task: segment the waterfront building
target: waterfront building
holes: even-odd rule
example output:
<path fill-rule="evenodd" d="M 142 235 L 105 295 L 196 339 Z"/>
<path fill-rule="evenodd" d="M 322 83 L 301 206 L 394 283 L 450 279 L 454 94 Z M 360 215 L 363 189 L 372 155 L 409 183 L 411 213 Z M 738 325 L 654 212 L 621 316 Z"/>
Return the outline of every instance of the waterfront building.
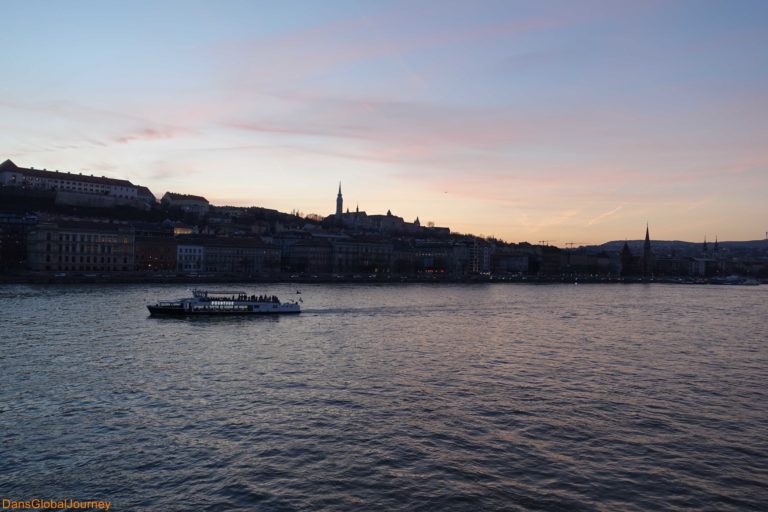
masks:
<path fill-rule="evenodd" d="M 135 241 L 135 270 L 147 272 L 156 272 L 160 271 L 173 272 L 177 270 L 177 242 L 174 238 L 159 236 L 136 236 Z"/>
<path fill-rule="evenodd" d="M 515 248 L 503 248 L 495 251 L 492 260 L 492 270 L 494 274 L 513 274 L 528 273 L 531 258 L 530 254 L 520 251 Z"/>
<path fill-rule="evenodd" d="M 273 245 L 280 251 L 281 257 L 281 270 L 288 270 L 289 266 L 288 256 L 293 245 L 300 242 L 308 239 L 312 236 L 310 233 L 300 230 L 285 230 L 263 238 L 264 240 Z"/>
<path fill-rule="evenodd" d="M 391 241 L 374 237 L 360 237 L 339 238 L 332 241 L 333 253 L 333 272 L 388 272 L 391 266 L 393 247 Z"/>
<path fill-rule="evenodd" d="M 177 237 L 177 271 L 181 273 L 194 274 L 204 273 L 223 274 L 253 274 L 279 271 L 280 259 L 280 251 L 274 246 L 254 237 L 235 237 L 231 238 L 217 237 Z"/>
<path fill-rule="evenodd" d="M 204 242 L 203 268 L 206 273 L 241 274 L 253 274 L 275 272 L 279 271 L 280 259 L 280 253 L 278 249 L 256 237 L 221 238 L 217 237 Z"/>
<path fill-rule="evenodd" d="M 706 257 L 692 258 L 692 271 L 693 275 L 703 277 L 711 277 L 719 274 L 720 265 L 717 259 L 704 256 Z"/>
<path fill-rule="evenodd" d="M 613 273 L 611 257 L 607 253 L 589 254 L 579 253 L 573 254 L 568 251 L 567 253 L 561 256 L 562 266 L 562 271 L 570 274 L 585 275 L 608 275 Z"/>
<path fill-rule="evenodd" d="M 655 265 L 655 271 L 658 275 L 667 276 L 687 277 L 691 276 L 698 275 L 698 269 L 696 264 L 694 258 L 688 257 L 668 256 L 670 257 L 661 257 L 656 260 Z"/>
<path fill-rule="evenodd" d="M 291 245 L 284 254 L 284 270 L 291 272 L 324 273 L 330 273 L 333 269 L 333 245 L 329 240 L 325 239 L 312 238 L 301 240 Z"/>
<path fill-rule="evenodd" d="M 548 245 L 541 246 L 536 246 L 535 250 L 536 254 L 536 260 L 534 260 L 532 271 L 542 274 L 549 275 L 553 275 L 561 273 L 562 269 L 562 255 L 563 251 L 557 247 Z"/>
<path fill-rule="evenodd" d="M 474 238 L 459 240 L 449 244 L 452 248 L 452 252 L 447 261 L 446 271 L 456 274 L 478 274 L 482 273 L 486 274 L 491 271 L 491 256 L 493 252 L 493 247 L 485 240 Z"/>
<path fill-rule="evenodd" d="M 414 269 L 416 272 L 439 273 L 452 272 L 455 267 L 455 254 L 453 245 L 445 242 L 423 241 L 417 241 L 413 249 L 414 253 Z"/>
<path fill-rule="evenodd" d="M 51 222 L 41 222 L 29 231 L 27 241 L 28 269 L 33 271 L 84 272 L 126 272 L 134 269 L 134 231 L 132 226 L 108 222 L 76 221 L 59 220 Z"/>
<path fill-rule="evenodd" d="M 413 241 L 409 239 L 398 239 L 393 242 L 393 247 L 391 268 L 394 273 L 403 274 L 412 274 L 415 270 L 415 253 L 413 247 Z"/>
<path fill-rule="evenodd" d="M 203 268 L 204 246 L 191 240 L 177 241 L 176 252 L 176 263 L 178 272 L 188 274 L 198 274 L 202 272 Z"/>
<path fill-rule="evenodd" d="M 0 272 L 19 271 L 25 268 L 27 257 L 27 232 L 38 223 L 38 219 L 36 215 L 26 214 L 20 214 L 0 212 Z"/>
<path fill-rule="evenodd" d="M 471 242 L 470 251 L 470 263 L 471 267 L 469 271 L 474 274 L 481 273 L 486 274 L 491 272 L 491 260 L 495 249 L 491 244 L 486 241 L 476 238 Z"/>

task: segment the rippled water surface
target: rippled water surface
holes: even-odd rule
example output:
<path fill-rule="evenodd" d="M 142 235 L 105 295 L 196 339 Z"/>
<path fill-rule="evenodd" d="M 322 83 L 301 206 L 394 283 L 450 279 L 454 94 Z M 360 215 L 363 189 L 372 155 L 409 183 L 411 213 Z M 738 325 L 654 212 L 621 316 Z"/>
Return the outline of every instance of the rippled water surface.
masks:
<path fill-rule="evenodd" d="M 638 285 L 303 286 L 304 311 L 300 316 L 211 319 L 149 319 L 145 303 L 187 295 L 186 287 L 161 285 L 91 286 L 0 286 L 0 498 L 109 498 L 115 510 L 743 510 L 766 510 L 768 498 L 768 286 L 742 287 Z M 295 296 L 296 289 L 280 284 L 262 288 L 242 285 L 247 292 Z"/>

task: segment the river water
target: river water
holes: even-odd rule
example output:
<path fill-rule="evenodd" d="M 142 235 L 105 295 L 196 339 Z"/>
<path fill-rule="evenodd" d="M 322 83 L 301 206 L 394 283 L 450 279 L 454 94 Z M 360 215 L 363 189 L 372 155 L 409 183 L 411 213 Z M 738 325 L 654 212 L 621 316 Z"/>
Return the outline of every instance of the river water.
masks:
<path fill-rule="evenodd" d="M 113 510 L 426 510 L 764 510 L 768 503 L 768 286 L 748 287 L 661 285 L 302 285 L 303 313 L 297 316 L 208 319 L 157 319 L 148 317 L 145 303 L 188 295 L 185 287 L 174 285 L 0 286 L 0 498 L 109 499 Z M 297 298 L 295 285 L 242 286 L 245 291 Z"/>

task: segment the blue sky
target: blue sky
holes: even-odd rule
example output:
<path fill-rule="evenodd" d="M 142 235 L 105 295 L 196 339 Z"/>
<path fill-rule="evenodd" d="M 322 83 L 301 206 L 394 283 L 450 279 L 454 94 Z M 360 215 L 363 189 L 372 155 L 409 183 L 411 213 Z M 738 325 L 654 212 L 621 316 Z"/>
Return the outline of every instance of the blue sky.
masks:
<path fill-rule="evenodd" d="M 518 241 L 592 242 L 641 237 L 647 220 L 655 238 L 698 239 L 759 239 L 768 228 L 768 3 L 743 1 L 423 2 L 6 2 L 2 4 L 0 107 L 0 147 L 17 165 L 105 174 L 146 185 L 158 196 L 168 190 L 206 195 L 215 204 L 253 205 L 323 214 L 334 211 L 336 186 L 341 179 L 347 204 L 376 214 L 387 211 L 468 232 Z"/>

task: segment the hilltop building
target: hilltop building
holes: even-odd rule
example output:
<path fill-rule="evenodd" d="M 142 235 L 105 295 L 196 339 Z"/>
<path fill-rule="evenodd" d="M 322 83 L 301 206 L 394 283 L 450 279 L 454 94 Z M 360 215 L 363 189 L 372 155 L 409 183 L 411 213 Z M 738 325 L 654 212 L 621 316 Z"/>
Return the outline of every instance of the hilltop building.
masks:
<path fill-rule="evenodd" d="M 137 186 L 126 180 L 65 172 L 42 170 L 19 167 L 11 160 L 7 160 L 0 165 L 0 187 L 7 187 L 11 189 L 28 190 L 52 193 L 57 204 L 110 208 L 117 205 L 128 205 L 145 209 L 149 209 L 148 198 L 152 195 L 146 187 Z"/>
<path fill-rule="evenodd" d="M 152 193 L 148 187 L 142 186 L 137 186 L 137 198 L 145 203 L 151 207 L 156 206 L 158 202 L 156 197 Z"/>
<path fill-rule="evenodd" d="M 209 212 L 210 206 L 208 200 L 201 196 L 182 194 L 170 192 L 166 192 L 161 200 L 161 205 L 167 208 L 177 208 L 186 213 L 189 213 L 198 216 L 202 216 Z"/>

